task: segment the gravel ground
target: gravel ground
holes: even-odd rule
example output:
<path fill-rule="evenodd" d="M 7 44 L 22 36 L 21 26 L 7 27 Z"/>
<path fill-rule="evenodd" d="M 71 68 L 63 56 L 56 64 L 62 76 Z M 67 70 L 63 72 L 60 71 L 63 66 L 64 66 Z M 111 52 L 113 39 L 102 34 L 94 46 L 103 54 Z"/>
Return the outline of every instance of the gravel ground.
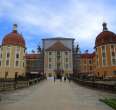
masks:
<path fill-rule="evenodd" d="M 100 98 L 111 97 L 116 97 L 116 95 L 111 93 L 108 93 L 104 91 L 94 90 L 84 87 L 83 87 L 72 82 L 69 83 L 68 81 L 64 82 L 63 81 L 61 82 L 58 80 L 54 83 L 53 79 L 49 79 L 47 80 L 39 83 L 39 84 L 32 86 L 28 88 L 23 89 L 9 92 L 0 93 L 1 99 L 2 99 L 0 102 L 0 110 L 112 110 L 112 109 L 103 103 L 99 101 Z"/>

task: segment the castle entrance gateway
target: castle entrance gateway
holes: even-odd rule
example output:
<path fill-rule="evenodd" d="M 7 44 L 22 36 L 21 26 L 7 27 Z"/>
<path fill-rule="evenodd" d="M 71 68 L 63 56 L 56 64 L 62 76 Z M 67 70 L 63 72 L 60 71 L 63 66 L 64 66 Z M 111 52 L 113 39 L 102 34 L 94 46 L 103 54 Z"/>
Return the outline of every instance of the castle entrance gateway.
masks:
<path fill-rule="evenodd" d="M 60 69 L 56 69 L 58 70 L 54 70 L 54 75 L 57 79 L 61 79 L 64 75 L 64 71 Z"/>

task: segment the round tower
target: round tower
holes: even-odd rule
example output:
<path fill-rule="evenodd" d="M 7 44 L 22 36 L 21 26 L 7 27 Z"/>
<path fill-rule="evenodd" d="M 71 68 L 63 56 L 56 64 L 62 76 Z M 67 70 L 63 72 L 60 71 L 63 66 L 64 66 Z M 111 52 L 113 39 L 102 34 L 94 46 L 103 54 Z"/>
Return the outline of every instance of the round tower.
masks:
<path fill-rule="evenodd" d="M 96 54 L 96 72 L 97 76 L 104 77 L 116 77 L 116 34 L 108 30 L 107 25 L 107 23 L 103 23 L 103 30 L 96 38 L 95 44 Z"/>
<path fill-rule="evenodd" d="M 0 69 L 1 77 L 4 78 L 13 78 L 17 75 L 18 76 L 25 76 L 25 48 L 26 50 L 25 45 L 25 41 L 23 37 L 17 30 L 17 24 L 15 24 L 14 23 L 13 28 L 12 32 L 11 32 L 6 35 L 5 36 L 2 41 L 2 44 L 0 50 Z"/>

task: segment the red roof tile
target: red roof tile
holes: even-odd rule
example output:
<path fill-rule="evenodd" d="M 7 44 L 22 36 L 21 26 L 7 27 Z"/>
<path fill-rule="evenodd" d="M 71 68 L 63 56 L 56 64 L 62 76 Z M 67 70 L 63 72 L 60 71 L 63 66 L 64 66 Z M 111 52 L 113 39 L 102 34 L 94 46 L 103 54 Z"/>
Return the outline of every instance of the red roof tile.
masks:
<path fill-rule="evenodd" d="M 5 36 L 2 41 L 2 45 L 18 45 L 24 47 L 25 47 L 25 41 L 21 34 L 20 34 L 16 31 L 14 31 L 10 33 Z"/>
<path fill-rule="evenodd" d="M 106 44 L 112 43 L 116 43 L 116 37 L 115 33 L 108 31 L 104 31 L 102 32 L 96 37 L 95 46 L 95 47 L 100 46 Z"/>
<path fill-rule="evenodd" d="M 70 49 L 65 46 L 64 47 L 64 43 L 63 45 L 60 41 L 58 41 L 53 44 L 53 45 L 46 49 L 46 51 L 71 51 L 71 49 Z"/>
<path fill-rule="evenodd" d="M 26 54 L 25 58 L 26 56 L 26 59 L 37 59 L 41 58 L 42 55 L 40 54 Z"/>
<path fill-rule="evenodd" d="M 91 53 L 85 53 L 81 54 L 81 58 L 93 58 L 95 56 L 95 52 Z"/>

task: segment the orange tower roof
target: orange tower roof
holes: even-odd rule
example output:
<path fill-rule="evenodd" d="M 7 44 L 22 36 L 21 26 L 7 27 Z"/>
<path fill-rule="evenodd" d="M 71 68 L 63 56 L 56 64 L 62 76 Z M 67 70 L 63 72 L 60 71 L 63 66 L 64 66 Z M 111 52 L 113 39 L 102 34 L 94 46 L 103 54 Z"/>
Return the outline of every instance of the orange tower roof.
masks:
<path fill-rule="evenodd" d="M 112 43 L 116 43 L 116 34 L 110 31 L 108 31 L 106 23 L 103 23 L 103 32 L 102 32 L 96 37 L 95 46 L 95 47 L 100 46 L 106 44 Z"/>
<path fill-rule="evenodd" d="M 5 36 L 2 41 L 2 45 L 16 45 L 20 46 L 25 47 L 25 41 L 22 35 L 18 33 L 16 27 L 17 29 L 17 25 L 15 23 L 13 26 L 13 31 L 10 33 L 6 35 Z"/>

